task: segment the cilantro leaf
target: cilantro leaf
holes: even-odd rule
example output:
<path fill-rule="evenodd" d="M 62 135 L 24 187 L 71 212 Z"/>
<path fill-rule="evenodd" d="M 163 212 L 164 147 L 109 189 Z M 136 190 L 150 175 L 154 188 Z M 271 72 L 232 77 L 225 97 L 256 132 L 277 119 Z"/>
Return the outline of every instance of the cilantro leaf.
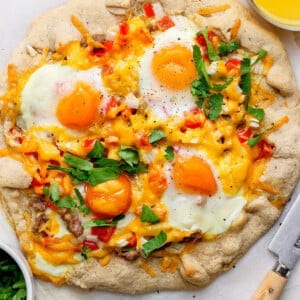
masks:
<path fill-rule="evenodd" d="M 266 50 L 262 49 L 258 52 L 258 53 L 257 57 L 253 63 L 252 62 L 251 66 L 255 65 L 255 64 L 266 56 L 268 52 Z"/>
<path fill-rule="evenodd" d="M 243 74 L 250 73 L 251 71 L 251 67 L 250 69 L 251 63 L 251 61 L 249 57 L 245 57 L 241 62 L 241 66 L 240 68 L 241 74 Z"/>
<path fill-rule="evenodd" d="M 60 198 L 59 200 L 55 201 L 55 205 L 59 207 L 74 209 L 77 208 L 77 203 L 75 199 L 70 196 L 65 196 L 67 197 Z"/>
<path fill-rule="evenodd" d="M 208 29 L 206 26 L 206 28 L 197 33 L 197 35 L 201 34 L 203 35 L 206 42 L 207 48 L 207 52 L 210 60 L 215 61 L 220 60 L 220 58 L 217 53 L 215 49 L 210 41 L 208 37 Z"/>
<path fill-rule="evenodd" d="M 226 56 L 231 53 L 240 48 L 240 44 L 236 41 L 232 41 L 227 43 L 221 42 L 219 48 L 218 46 L 219 54 L 222 56 Z"/>
<path fill-rule="evenodd" d="M 91 211 L 90 210 L 85 204 L 84 199 L 82 195 L 78 189 L 76 187 L 74 190 L 78 200 L 79 200 L 79 204 L 78 209 L 85 214 L 87 214 Z"/>
<path fill-rule="evenodd" d="M 88 255 L 87 254 L 92 251 L 91 250 L 90 248 L 86 246 L 82 246 L 81 251 L 81 256 L 86 260 L 88 259 Z"/>
<path fill-rule="evenodd" d="M 84 228 L 97 227 L 105 227 L 107 228 L 112 227 L 116 227 L 118 222 L 124 218 L 126 216 L 123 214 L 121 214 L 112 219 L 106 218 L 93 220 L 85 222 L 83 225 Z"/>
<path fill-rule="evenodd" d="M 247 106 L 247 112 L 248 112 L 256 118 L 257 120 L 262 121 L 264 119 L 265 115 L 265 114 L 264 110 L 260 108 L 256 108 L 249 106 Z"/>
<path fill-rule="evenodd" d="M 228 86 L 233 80 L 233 78 L 229 77 L 227 78 L 225 78 L 225 82 L 222 84 L 213 84 L 212 89 L 216 91 L 217 92 L 219 92 L 228 87 Z"/>
<path fill-rule="evenodd" d="M 58 170 L 66 173 L 69 174 L 70 177 L 72 177 L 74 183 L 77 184 L 82 182 L 86 182 L 88 180 L 89 176 L 88 172 L 73 168 L 66 168 L 54 165 L 50 165 L 46 168 L 49 170 Z"/>
<path fill-rule="evenodd" d="M 242 90 L 243 93 L 247 95 L 249 95 L 251 91 L 251 73 L 246 73 L 241 76 L 240 86 Z"/>
<path fill-rule="evenodd" d="M 142 245 L 142 254 L 146 257 L 150 255 L 150 253 L 157 249 L 161 248 L 165 243 L 167 240 L 167 234 L 163 231 L 161 231 L 158 235 L 151 239 L 147 242 Z"/>
<path fill-rule="evenodd" d="M 93 148 L 87 155 L 88 158 L 94 159 L 98 159 L 102 158 L 103 155 L 105 150 L 104 146 L 101 142 L 97 141 L 96 141 Z"/>
<path fill-rule="evenodd" d="M 174 148 L 172 146 L 168 146 L 165 148 L 165 152 L 164 157 L 169 161 L 173 160 L 174 158 Z"/>
<path fill-rule="evenodd" d="M 253 137 L 250 137 L 247 142 L 247 143 L 251 148 L 255 146 L 261 138 L 263 134 L 264 133 L 261 133 Z"/>
<path fill-rule="evenodd" d="M 212 94 L 205 103 L 205 113 L 208 117 L 209 119 L 213 121 L 217 120 L 218 117 L 222 109 L 223 97 L 221 94 Z"/>
<path fill-rule="evenodd" d="M 209 86 L 209 79 L 206 68 L 205 63 L 203 59 L 201 54 L 200 49 L 197 45 L 193 45 L 193 58 L 195 66 L 199 76 L 199 78 L 203 78 L 207 86 Z"/>
<path fill-rule="evenodd" d="M 125 171 L 131 175 L 133 175 L 147 172 L 148 166 L 145 164 L 141 162 L 139 162 L 138 165 L 131 166 L 125 163 L 122 163 L 119 165 L 120 169 L 124 170 Z"/>
<path fill-rule="evenodd" d="M 111 180 L 115 179 L 119 177 L 121 173 L 121 170 L 118 168 L 103 167 L 99 168 L 95 168 L 91 170 L 90 169 L 88 181 L 92 186 L 96 186 L 98 184 Z"/>
<path fill-rule="evenodd" d="M 93 168 L 93 164 L 92 163 L 88 161 L 77 157 L 67 153 L 64 156 L 64 162 L 70 166 L 83 171 L 88 171 L 92 169 Z"/>
<path fill-rule="evenodd" d="M 157 142 L 166 137 L 166 135 L 162 130 L 158 129 L 154 129 L 150 134 L 149 137 L 149 141 L 152 145 L 153 144 Z"/>
<path fill-rule="evenodd" d="M 159 222 L 160 220 L 160 219 L 149 206 L 145 205 L 143 205 L 142 208 L 142 210 L 140 218 L 142 222 L 155 223 Z"/>
<path fill-rule="evenodd" d="M 53 183 L 53 185 L 52 183 L 49 189 L 49 198 L 50 200 L 55 202 L 61 199 L 60 198 L 58 187 L 57 185 Z"/>
<path fill-rule="evenodd" d="M 108 167 L 117 168 L 119 163 L 119 161 L 114 159 L 111 159 L 103 157 L 99 159 L 95 161 L 94 160 L 94 164 L 98 167 Z"/>
<path fill-rule="evenodd" d="M 121 148 L 118 154 L 126 163 L 132 167 L 134 166 L 132 165 L 137 165 L 139 161 L 139 155 L 138 150 L 132 147 L 126 146 L 121 146 Z"/>
<path fill-rule="evenodd" d="M 199 100 L 204 98 L 208 96 L 210 92 L 210 87 L 204 79 L 205 78 L 199 78 L 201 79 L 194 80 L 191 85 L 190 89 L 193 96 L 198 97 Z"/>

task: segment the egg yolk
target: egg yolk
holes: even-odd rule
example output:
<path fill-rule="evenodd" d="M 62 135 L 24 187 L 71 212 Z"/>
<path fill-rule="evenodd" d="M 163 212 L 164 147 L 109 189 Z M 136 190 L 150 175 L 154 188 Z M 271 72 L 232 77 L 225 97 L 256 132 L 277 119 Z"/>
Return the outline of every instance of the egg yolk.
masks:
<path fill-rule="evenodd" d="M 152 69 L 155 77 L 163 86 L 173 90 L 181 90 L 186 88 L 190 86 L 191 82 L 195 79 L 197 74 L 195 66 L 193 60 L 193 56 L 191 51 L 187 48 L 180 45 L 176 45 L 171 47 L 167 47 L 160 50 L 153 56 L 152 65 Z"/>
<path fill-rule="evenodd" d="M 212 171 L 210 167 L 207 162 L 200 158 L 195 156 L 189 157 L 178 157 L 175 161 L 172 173 L 174 182 L 176 187 L 190 194 L 199 194 L 212 195 L 216 193 L 217 189 L 217 185 Z"/>
<path fill-rule="evenodd" d="M 114 217 L 121 214 L 126 212 L 129 208 L 131 204 L 131 184 L 129 180 L 125 175 L 121 175 L 119 178 L 112 180 L 107 181 L 98 185 L 94 187 L 88 186 L 86 190 L 86 203 L 96 215 L 97 214 Z"/>
<path fill-rule="evenodd" d="M 91 126 L 96 120 L 99 115 L 98 109 L 100 102 L 101 98 L 101 94 L 93 89 L 92 87 L 82 82 L 78 82 L 73 92 L 69 95 L 61 99 L 58 104 L 56 112 L 56 116 L 60 123 L 69 128 L 79 130 L 87 128 Z"/>

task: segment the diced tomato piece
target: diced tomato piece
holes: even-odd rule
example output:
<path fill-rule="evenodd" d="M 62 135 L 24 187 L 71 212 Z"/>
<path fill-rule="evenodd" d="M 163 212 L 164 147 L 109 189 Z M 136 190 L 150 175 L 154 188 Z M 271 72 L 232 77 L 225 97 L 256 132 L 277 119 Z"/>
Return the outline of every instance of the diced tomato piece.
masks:
<path fill-rule="evenodd" d="M 157 23 L 159 30 L 164 31 L 165 31 L 170 28 L 174 26 L 175 26 L 175 24 L 170 17 L 166 16 L 165 15 L 162 19 L 157 21 Z"/>
<path fill-rule="evenodd" d="M 99 240 L 105 243 L 107 243 L 110 239 L 116 229 L 116 227 L 92 227 L 91 230 L 91 234 L 97 236 Z"/>
<path fill-rule="evenodd" d="M 49 163 L 52 165 L 60 166 L 60 163 L 58 161 L 54 160 L 50 160 Z"/>
<path fill-rule="evenodd" d="M 238 128 L 237 130 L 238 138 L 241 143 L 243 143 L 247 141 L 248 141 L 248 140 L 252 133 L 250 128 Z"/>
<path fill-rule="evenodd" d="M 31 186 L 34 187 L 38 187 L 43 186 L 43 183 L 34 178 L 33 178 L 31 182 Z"/>
<path fill-rule="evenodd" d="M 193 129 L 198 128 L 203 126 L 205 121 L 205 116 L 202 111 L 198 108 L 196 108 L 192 110 L 184 113 L 185 116 L 184 127 L 187 128 Z"/>
<path fill-rule="evenodd" d="M 198 36 L 197 34 L 196 40 L 199 45 L 206 48 L 207 46 L 206 41 L 203 35 L 204 34 L 199 34 Z"/>
<path fill-rule="evenodd" d="M 228 71 L 228 72 L 232 70 L 238 70 L 239 72 L 241 63 L 242 62 L 238 59 L 234 58 L 229 60 L 228 60 L 225 65 Z"/>
<path fill-rule="evenodd" d="M 96 141 L 96 139 L 88 139 L 84 141 L 83 146 L 83 147 L 87 149 L 91 149 L 94 145 Z"/>
<path fill-rule="evenodd" d="M 209 30 L 208 33 L 208 38 L 210 42 L 212 42 L 214 38 L 215 37 L 219 36 L 214 32 L 215 31 Z"/>
<path fill-rule="evenodd" d="M 155 11 L 154 13 L 153 5 L 150 3 L 145 3 L 143 6 L 144 12 L 146 16 L 150 18 L 155 16 Z"/>
<path fill-rule="evenodd" d="M 92 53 L 92 55 L 99 57 L 100 57 L 104 56 L 106 52 L 105 48 L 93 48 Z"/>
<path fill-rule="evenodd" d="M 135 247 L 137 243 L 137 239 L 135 234 L 133 233 L 131 238 L 130 238 L 128 242 L 127 247 Z"/>
<path fill-rule="evenodd" d="M 129 31 L 129 24 L 126 22 L 121 22 L 119 25 L 120 34 L 123 35 L 127 35 Z"/>
<path fill-rule="evenodd" d="M 38 159 L 38 152 L 34 151 L 27 151 L 29 152 L 24 152 L 24 155 L 28 156 L 32 156 L 36 159 Z"/>
<path fill-rule="evenodd" d="M 149 143 L 149 138 L 147 134 L 142 134 L 139 139 L 140 145 L 143 146 L 147 146 L 145 147 L 151 146 L 150 141 Z"/>
<path fill-rule="evenodd" d="M 46 201 L 46 206 L 52 210 L 57 211 L 58 207 L 56 206 L 54 202 L 50 201 Z"/>
<path fill-rule="evenodd" d="M 99 248 L 99 247 L 97 243 L 93 241 L 92 241 L 87 240 L 83 241 L 83 246 L 90 248 L 92 251 L 100 249 Z"/>
<path fill-rule="evenodd" d="M 113 45 L 113 41 L 106 40 L 108 41 L 105 41 L 102 43 L 106 51 L 110 51 L 112 49 Z"/>
<path fill-rule="evenodd" d="M 269 158 L 273 155 L 274 149 L 275 148 L 274 144 L 272 144 L 268 142 L 264 139 L 258 142 L 257 146 L 259 150 L 259 153 L 255 160 L 258 160 L 264 158 Z"/>

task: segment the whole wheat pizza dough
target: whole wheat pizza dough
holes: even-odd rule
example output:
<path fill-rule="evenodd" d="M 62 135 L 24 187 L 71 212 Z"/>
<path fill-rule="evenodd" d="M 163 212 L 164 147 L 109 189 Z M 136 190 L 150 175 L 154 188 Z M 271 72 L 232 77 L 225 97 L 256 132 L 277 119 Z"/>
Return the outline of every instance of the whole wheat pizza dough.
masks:
<path fill-rule="evenodd" d="M 193 245 L 182 251 L 185 243 L 172 243 L 146 259 L 140 258 L 129 262 L 119 255 L 111 254 L 109 263 L 103 266 L 99 263 L 99 259 L 90 258 L 67 268 L 63 279 L 55 283 L 74 285 L 87 289 L 91 288 L 124 293 L 143 293 L 156 290 L 195 289 L 206 286 L 221 273 L 230 269 L 258 238 L 269 229 L 279 216 L 285 203 L 299 178 L 300 137 L 299 130 L 300 115 L 299 111 L 300 95 L 296 88 L 294 76 L 284 48 L 276 36 L 262 28 L 240 4 L 233 0 L 199 1 L 194 0 L 180 1 L 163 0 L 159 1 L 167 15 L 182 15 L 192 19 L 201 28 L 208 26 L 220 34 L 225 41 L 229 41 L 232 28 L 237 20 L 241 20 L 240 27 L 236 38 L 244 49 L 255 53 L 264 48 L 273 59 L 273 64 L 267 74 L 264 85 L 276 93 L 276 100 L 266 108 L 265 129 L 284 116 L 288 116 L 288 122 L 276 130 L 272 131 L 268 137 L 268 141 L 276 146 L 272 157 L 268 162 L 260 180 L 263 184 L 274 187 L 279 192 L 265 191 L 245 205 L 244 209 L 226 232 L 212 239 L 192 241 Z M 71 41 L 78 40 L 85 42 L 81 34 L 70 20 L 72 15 L 81 20 L 91 36 L 105 34 L 115 25 L 119 24 L 128 15 L 133 15 L 142 9 L 143 1 L 121 0 L 98 1 L 94 0 L 72 0 L 68 4 L 47 13 L 36 20 L 33 24 L 24 40 L 13 54 L 10 63 L 15 65 L 18 70 L 25 70 L 40 62 L 44 48 L 54 53 L 58 47 Z M 20 163 L 4 155 L 0 160 L 0 179 L 2 206 L 16 230 L 22 247 L 29 260 L 34 256 L 29 226 L 33 224 L 37 214 L 30 203 L 37 197 L 29 190 L 32 178 L 24 169 Z M 165 270 L 160 266 L 167 252 L 179 260 L 176 270 L 171 272 Z M 206 15 L 195 13 L 201 8 L 229 5 L 228 9 Z M 7 132 L 6 123 L 2 121 L 2 148 L 6 148 L 4 136 Z M 35 269 L 34 273 L 42 278 L 56 282 Z M 58 269 L 63 267 L 54 266 Z"/>

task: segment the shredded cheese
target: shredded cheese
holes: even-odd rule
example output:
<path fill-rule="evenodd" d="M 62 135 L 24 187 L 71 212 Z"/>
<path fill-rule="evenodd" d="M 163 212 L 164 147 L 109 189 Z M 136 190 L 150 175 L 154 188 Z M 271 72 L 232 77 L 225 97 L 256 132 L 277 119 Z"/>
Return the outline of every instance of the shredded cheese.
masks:
<path fill-rule="evenodd" d="M 230 5 L 228 4 L 223 4 L 225 5 L 214 6 L 210 6 L 203 8 L 199 9 L 197 12 L 198 14 L 203 15 L 208 15 L 224 11 L 230 8 Z"/>
<path fill-rule="evenodd" d="M 236 39 L 238 35 L 239 30 L 241 25 L 241 21 L 240 19 L 236 19 L 233 24 L 232 28 L 231 29 L 231 40 L 236 40 Z"/>
<path fill-rule="evenodd" d="M 152 277 L 155 277 L 156 276 L 156 272 L 143 260 L 142 259 L 139 263 L 139 266 L 147 273 Z"/>

